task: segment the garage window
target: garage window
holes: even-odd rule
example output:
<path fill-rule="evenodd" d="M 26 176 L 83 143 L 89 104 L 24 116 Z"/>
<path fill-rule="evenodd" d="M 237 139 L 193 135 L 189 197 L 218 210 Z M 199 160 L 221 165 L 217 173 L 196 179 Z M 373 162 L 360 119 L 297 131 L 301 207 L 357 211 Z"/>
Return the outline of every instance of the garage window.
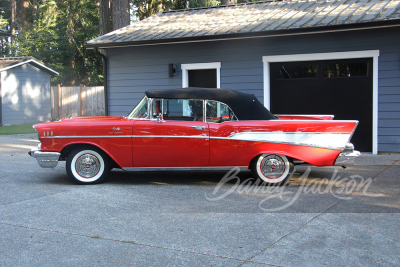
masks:
<path fill-rule="evenodd" d="M 368 72 L 369 66 L 368 62 L 356 62 L 352 63 L 343 63 L 337 64 L 333 63 L 331 64 L 323 64 L 323 74 L 325 78 L 351 77 L 366 77 L 368 76 Z"/>
<path fill-rule="evenodd" d="M 317 78 L 318 65 L 310 64 L 304 64 L 300 65 L 284 65 L 280 67 L 280 79 L 302 79 Z"/>

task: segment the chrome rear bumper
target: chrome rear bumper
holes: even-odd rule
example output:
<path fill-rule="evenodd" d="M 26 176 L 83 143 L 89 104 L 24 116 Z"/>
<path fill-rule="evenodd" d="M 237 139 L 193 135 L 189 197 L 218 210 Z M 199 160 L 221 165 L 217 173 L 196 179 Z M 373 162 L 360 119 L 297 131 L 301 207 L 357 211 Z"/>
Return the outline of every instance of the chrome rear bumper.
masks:
<path fill-rule="evenodd" d="M 339 155 L 334 165 L 337 166 L 349 166 L 354 165 L 354 159 L 362 154 L 358 151 L 354 151 L 351 153 L 343 153 L 339 154 Z"/>
<path fill-rule="evenodd" d="M 57 152 L 43 152 L 37 149 L 31 149 L 28 153 L 30 156 L 36 158 L 38 163 L 40 167 L 45 168 L 53 168 L 57 166 L 58 165 L 58 161 L 61 154 Z"/>
<path fill-rule="evenodd" d="M 354 159 L 362 154 L 358 151 L 354 150 L 354 148 L 353 144 L 349 143 L 348 143 L 342 153 L 340 153 L 334 164 L 336 166 L 349 166 L 354 165 Z"/>

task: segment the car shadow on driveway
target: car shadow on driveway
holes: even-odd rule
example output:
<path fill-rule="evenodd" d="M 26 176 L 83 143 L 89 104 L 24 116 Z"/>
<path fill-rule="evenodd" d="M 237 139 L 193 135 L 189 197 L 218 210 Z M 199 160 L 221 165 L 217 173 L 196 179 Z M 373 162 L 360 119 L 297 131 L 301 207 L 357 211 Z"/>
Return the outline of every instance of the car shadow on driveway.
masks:
<path fill-rule="evenodd" d="M 238 173 L 231 173 L 224 171 L 165 171 L 127 172 L 120 170 L 114 170 L 110 172 L 109 178 L 105 183 L 116 186 L 123 185 L 141 186 L 157 185 L 160 190 L 164 186 L 167 191 L 176 193 L 182 190 L 188 190 L 194 194 L 200 194 L 196 190 L 203 192 L 203 201 L 204 193 L 211 198 L 218 198 L 218 194 L 225 196 L 217 201 L 221 204 L 238 201 L 243 207 L 251 204 L 253 211 L 282 212 L 320 212 L 324 211 L 328 213 L 388 213 L 399 212 L 398 196 L 400 191 L 400 179 L 395 179 L 394 173 L 398 172 L 400 166 L 378 166 L 354 166 L 344 169 L 340 168 L 296 167 L 291 180 L 284 186 L 263 186 L 256 182 L 250 171 L 242 171 Z M 257 206 L 265 209 L 256 208 Z"/>
<path fill-rule="evenodd" d="M 120 184 L 147 184 L 170 185 L 217 185 L 228 172 L 226 171 L 131 171 L 129 172 L 121 170 L 115 169 L 110 171 L 109 176 L 105 183 Z M 240 183 L 241 182 L 248 179 L 254 180 L 252 177 L 251 171 L 242 171 L 237 175 Z M 231 179 L 225 182 L 231 184 L 237 183 L 238 179 Z"/>

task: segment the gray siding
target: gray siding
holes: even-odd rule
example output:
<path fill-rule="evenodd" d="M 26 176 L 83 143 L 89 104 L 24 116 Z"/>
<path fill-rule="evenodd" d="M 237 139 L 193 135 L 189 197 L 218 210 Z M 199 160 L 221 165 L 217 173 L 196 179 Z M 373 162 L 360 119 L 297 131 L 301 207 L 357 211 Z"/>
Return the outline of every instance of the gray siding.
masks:
<path fill-rule="evenodd" d="M 263 56 L 295 54 L 341 52 L 369 50 L 380 50 L 379 65 L 379 93 L 378 136 L 378 151 L 400 152 L 400 32 L 398 27 L 385 29 L 305 35 L 253 39 L 165 45 L 108 49 L 107 53 L 109 58 L 109 78 L 108 82 L 109 98 L 109 115 L 127 114 L 143 95 L 144 91 L 151 89 L 159 89 L 178 88 L 182 86 L 182 74 L 179 68 L 180 64 L 217 62 L 221 62 L 221 88 L 228 88 L 255 94 L 263 102 Z M 178 75 L 172 79 L 168 77 L 168 63 L 178 64 Z"/>
<path fill-rule="evenodd" d="M 384 152 L 400 152 L 400 48 L 400 32 L 398 27 L 396 31 L 393 30 L 390 35 L 382 36 L 378 33 L 378 36 L 376 45 L 380 48 L 379 67 L 379 86 L 378 129 L 378 150 Z"/>
<path fill-rule="evenodd" d="M 2 112 L 2 123 L 6 125 L 9 124 L 17 124 L 41 122 L 50 120 L 51 107 L 50 104 L 50 75 L 49 73 L 29 64 L 26 64 L 1 72 Z"/>

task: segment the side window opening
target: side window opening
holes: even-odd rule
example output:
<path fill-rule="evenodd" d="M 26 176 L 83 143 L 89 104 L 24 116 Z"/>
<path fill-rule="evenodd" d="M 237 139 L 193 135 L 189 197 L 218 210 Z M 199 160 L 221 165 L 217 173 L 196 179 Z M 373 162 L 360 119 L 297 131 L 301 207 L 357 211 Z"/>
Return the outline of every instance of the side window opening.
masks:
<path fill-rule="evenodd" d="M 207 111 L 206 121 L 209 122 L 220 123 L 228 121 L 233 121 L 238 120 L 236 116 L 232 111 L 226 104 L 216 101 L 212 101 L 208 100 L 206 103 L 206 113 Z"/>
<path fill-rule="evenodd" d="M 162 113 L 164 120 L 185 121 L 203 121 L 203 100 L 193 100 L 171 99 L 154 99 L 152 111 L 154 119 L 158 114 Z"/>

